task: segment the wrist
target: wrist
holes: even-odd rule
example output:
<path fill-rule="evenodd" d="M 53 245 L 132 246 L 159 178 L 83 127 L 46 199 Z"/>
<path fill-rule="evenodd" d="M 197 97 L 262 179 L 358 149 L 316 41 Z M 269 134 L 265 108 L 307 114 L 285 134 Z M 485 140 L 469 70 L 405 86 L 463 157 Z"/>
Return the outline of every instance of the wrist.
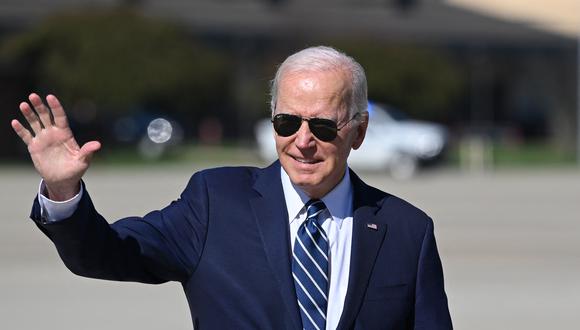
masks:
<path fill-rule="evenodd" d="M 55 201 L 66 201 L 71 199 L 77 195 L 80 191 L 80 181 L 73 184 L 57 185 L 45 183 L 45 190 L 43 193 L 48 199 Z"/>

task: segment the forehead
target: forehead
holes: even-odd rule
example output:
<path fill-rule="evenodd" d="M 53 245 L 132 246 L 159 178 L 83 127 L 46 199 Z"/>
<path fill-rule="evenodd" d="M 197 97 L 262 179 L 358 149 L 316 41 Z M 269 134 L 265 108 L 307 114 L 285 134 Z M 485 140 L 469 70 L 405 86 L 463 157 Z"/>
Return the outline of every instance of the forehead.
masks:
<path fill-rule="evenodd" d="M 334 70 L 289 72 L 283 74 L 279 82 L 278 97 L 276 107 L 277 111 L 299 114 L 303 116 L 318 116 L 322 115 L 335 117 L 339 113 L 345 110 L 347 97 L 350 91 L 350 83 L 347 76 L 343 70 L 336 69 Z"/>

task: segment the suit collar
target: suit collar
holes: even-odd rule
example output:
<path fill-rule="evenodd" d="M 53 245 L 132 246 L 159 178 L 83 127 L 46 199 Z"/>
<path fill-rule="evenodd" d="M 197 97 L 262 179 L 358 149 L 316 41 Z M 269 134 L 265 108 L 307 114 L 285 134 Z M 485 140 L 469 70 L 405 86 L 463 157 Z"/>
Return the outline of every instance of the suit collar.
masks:
<path fill-rule="evenodd" d="M 256 221 L 268 261 L 279 287 L 281 296 L 288 312 L 287 324 L 292 324 L 294 329 L 302 329 L 301 322 L 292 275 L 290 253 L 291 249 L 288 216 L 280 176 L 280 163 L 277 161 L 268 167 L 262 170 L 257 175 L 253 188 L 260 194 L 250 200 L 255 216 Z"/>
<path fill-rule="evenodd" d="M 353 233 L 348 287 L 345 299 L 343 312 L 339 322 L 338 329 L 350 329 L 355 320 L 367 288 L 371 272 L 386 233 L 387 227 L 385 223 L 381 223 L 380 219 L 376 215 L 381 207 L 382 202 L 385 197 L 384 193 L 367 185 L 352 171 L 350 171 L 351 180 L 353 184 Z"/>

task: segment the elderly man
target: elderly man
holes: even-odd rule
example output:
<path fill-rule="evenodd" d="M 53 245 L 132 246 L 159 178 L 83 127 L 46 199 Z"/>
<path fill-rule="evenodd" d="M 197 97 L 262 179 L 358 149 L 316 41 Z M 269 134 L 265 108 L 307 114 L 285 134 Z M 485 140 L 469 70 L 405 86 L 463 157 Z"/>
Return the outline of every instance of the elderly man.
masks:
<path fill-rule="evenodd" d="M 194 174 L 179 199 L 164 208 L 140 217 L 124 218 L 110 225 L 94 208 L 82 177 L 89 166 L 91 155 L 101 147 L 95 140 L 79 147 L 68 125 L 65 113 L 56 97 L 48 95 L 45 106 L 38 95 L 30 94 L 29 103 L 21 102 L 20 109 L 32 131 L 27 130 L 15 119 L 11 125 L 27 146 L 35 166 L 43 179 L 38 197 L 33 206 L 32 219 L 54 243 L 67 267 L 78 275 L 113 280 L 158 283 L 169 281 L 180 281 L 188 298 L 194 328 L 202 329 L 452 329 L 441 266 L 433 234 L 433 223 L 427 215 L 401 199 L 366 185 L 347 165 L 348 153 L 363 143 L 368 122 L 366 78 L 362 67 L 350 57 L 329 47 L 313 47 L 290 56 L 280 67 L 272 84 L 272 121 L 279 160 L 266 168 L 240 167 L 210 169 Z"/>

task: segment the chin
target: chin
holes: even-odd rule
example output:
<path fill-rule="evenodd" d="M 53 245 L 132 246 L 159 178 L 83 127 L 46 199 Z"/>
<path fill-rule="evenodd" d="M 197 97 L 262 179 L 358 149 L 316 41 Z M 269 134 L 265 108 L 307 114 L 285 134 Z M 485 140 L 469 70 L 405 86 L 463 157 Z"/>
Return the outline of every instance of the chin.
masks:
<path fill-rule="evenodd" d="M 314 187 L 320 185 L 321 180 L 317 176 L 316 174 L 304 173 L 299 173 L 293 172 L 295 173 L 288 173 L 289 176 L 292 182 L 293 183 L 301 188 L 306 189 L 310 187 Z"/>

